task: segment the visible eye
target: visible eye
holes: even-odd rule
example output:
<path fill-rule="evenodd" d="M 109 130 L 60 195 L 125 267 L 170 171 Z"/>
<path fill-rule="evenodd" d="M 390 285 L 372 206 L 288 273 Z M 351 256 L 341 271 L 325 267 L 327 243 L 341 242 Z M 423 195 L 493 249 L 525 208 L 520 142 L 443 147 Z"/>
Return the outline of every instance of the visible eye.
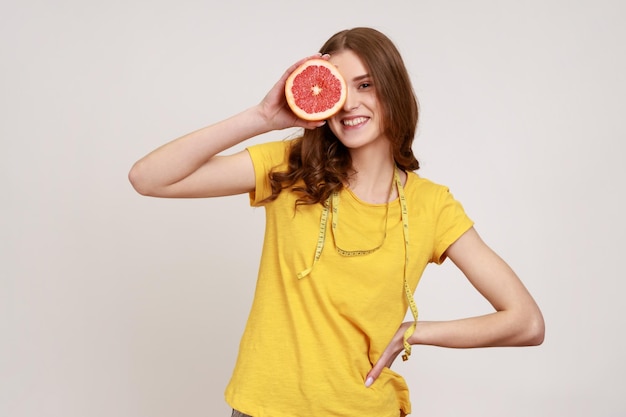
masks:
<path fill-rule="evenodd" d="M 359 84 L 358 88 L 361 89 L 366 89 L 371 87 L 372 85 L 372 84 L 368 82 L 364 82 L 360 84 Z"/>

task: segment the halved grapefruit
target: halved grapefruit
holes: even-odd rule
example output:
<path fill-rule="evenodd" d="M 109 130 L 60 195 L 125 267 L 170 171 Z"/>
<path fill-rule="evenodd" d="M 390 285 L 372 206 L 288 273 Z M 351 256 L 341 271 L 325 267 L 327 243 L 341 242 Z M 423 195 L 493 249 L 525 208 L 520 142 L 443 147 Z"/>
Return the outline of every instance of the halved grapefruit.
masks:
<path fill-rule="evenodd" d="M 345 102 L 347 93 L 346 83 L 336 67 L 326 60 L 315 58 L 306 61 L 290 74 L 285 85 L 285 93 L 288 105 L 299 118 L 311 121 L 319 121 L 327 119 L 339 111 Z"/>

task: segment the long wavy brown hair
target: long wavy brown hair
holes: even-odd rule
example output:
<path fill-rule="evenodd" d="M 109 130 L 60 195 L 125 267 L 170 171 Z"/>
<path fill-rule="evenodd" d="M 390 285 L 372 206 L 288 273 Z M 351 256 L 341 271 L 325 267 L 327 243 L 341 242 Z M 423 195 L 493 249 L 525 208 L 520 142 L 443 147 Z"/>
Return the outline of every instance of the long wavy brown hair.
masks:
<path fill-rule="evenodd" d="M 419 163 L 412 151 L 412 145 L 417 127 L 418 117 L 418 105 L 407 70 L 399 52 L 391 40 L 380 32 L 371 28 L 360 27 L 337 32 L 320 49 L 321 54 L 331 54 L 350 49 L 359 56 L 372 78 L 377 96 L 383 110 L 383 129 L 390 141 L 395 162 L 398 167 L 406 171 L 413 171 L 419 169 Z M 312 130 L 305 130 L 302 136 L 291 142 L 286 171 L 272 170 L 269 175 L 272 190 L 272 194 L 267 200 L 272 201 L 287 187 L 300 194 L 295 204 L 315 204 L 326 201 L 332 192 L 341 189 L 353 172 L 350 153 L 334 134 L 328 124 Z"/>

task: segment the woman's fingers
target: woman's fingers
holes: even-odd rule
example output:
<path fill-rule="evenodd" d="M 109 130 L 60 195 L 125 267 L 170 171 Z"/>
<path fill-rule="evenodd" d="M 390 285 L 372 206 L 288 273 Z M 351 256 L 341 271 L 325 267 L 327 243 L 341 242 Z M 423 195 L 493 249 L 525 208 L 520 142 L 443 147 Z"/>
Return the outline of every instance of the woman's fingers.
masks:
<path fill-rule="evenodd" d="M 407 322 L 401 325 L 378 360 L 374 365 L 366 377 L 365 384 L 366 387 L 370 387 L 380 375 L 385 367 L 390 367 L 403 348 L 403 339 L 405 330 L 413 323 Z"/>

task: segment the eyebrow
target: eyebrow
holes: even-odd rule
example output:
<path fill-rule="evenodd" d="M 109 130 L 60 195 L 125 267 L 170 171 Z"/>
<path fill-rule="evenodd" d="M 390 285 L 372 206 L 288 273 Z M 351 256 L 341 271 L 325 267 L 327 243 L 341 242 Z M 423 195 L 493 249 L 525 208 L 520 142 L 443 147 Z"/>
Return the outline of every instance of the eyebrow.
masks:
<path fill-rule="evenodd" d="M 364 79 L 371 78 L 370 74 L 363 74 L 365 75 L 358 76 L 353 78 L 353 81 L 356 82 Z"/>

